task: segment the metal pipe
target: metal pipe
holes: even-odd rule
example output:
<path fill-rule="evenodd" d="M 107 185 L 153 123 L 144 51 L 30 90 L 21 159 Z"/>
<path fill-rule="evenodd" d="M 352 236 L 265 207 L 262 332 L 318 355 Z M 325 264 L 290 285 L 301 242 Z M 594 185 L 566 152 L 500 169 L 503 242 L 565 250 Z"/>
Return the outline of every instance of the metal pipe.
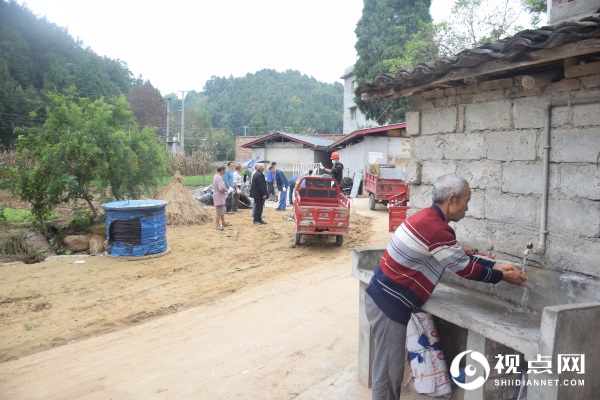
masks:
<path fill-rule="evenodd" d="M 546 248 L 546 241 L 548 232 L 547 225 L 549 190 L 549 171 L 551 140 L 551 126 L 552 108 L 559 106 L 569 106 L 576 105 L 600 103 L 600 96 L 591 96 L 587 98 L 575 99 L 571 99 L 564 101 L 558 101 L 550 102 L 545 105 L 545 118 L 543 156 L 543 168 L 542 197 L 541 218 L 538 245 L 533 254 L 540 255 L 545 254 Z"/>
<path fill-rule="evenodd" d="M 543 171 L 542 194 L 541 219 L 540 230 L 540 235 L 536 251 L 536 254 L 544 254 L 546 249 L 546 237 L 548 233 L 547 228 L 548 201 L 549 193 L 549 173 L 550 143 L 551 122 L 552 108 L 552 104 L 547 104 L 545 107 L 545 121 L 543 155 Z"/>

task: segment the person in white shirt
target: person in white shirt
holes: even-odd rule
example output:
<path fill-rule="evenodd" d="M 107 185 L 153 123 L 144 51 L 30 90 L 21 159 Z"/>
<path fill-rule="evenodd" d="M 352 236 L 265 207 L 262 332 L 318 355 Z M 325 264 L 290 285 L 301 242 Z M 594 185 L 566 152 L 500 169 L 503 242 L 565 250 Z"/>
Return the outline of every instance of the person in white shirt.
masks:
<path fill-rule="evenodd" d="M 235 170 L 233 173 L 233 190 L 234 188 L 233 197 L 232 212 L 238 212 L 238 206 L 241 193 L 242 180 L 241 171 L 241 165 L 236 163 Z"/>

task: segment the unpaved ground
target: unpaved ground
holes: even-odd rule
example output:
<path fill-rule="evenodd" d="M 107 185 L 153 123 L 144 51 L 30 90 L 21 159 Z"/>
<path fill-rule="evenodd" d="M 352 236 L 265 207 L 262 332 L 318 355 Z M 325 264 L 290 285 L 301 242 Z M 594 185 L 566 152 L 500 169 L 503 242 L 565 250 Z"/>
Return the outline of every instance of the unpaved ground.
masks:
<path fill-rule="evenodd" d="M 326 268 L 339 263 L 350 266 L 351 248 L 371 244 L 384 245 L 389 235 L 385 230 L 387 215 L 383 207 L 379 213 L 384 218 L 373 231 L 371 218 L 354 213 L 351 218 L 350 234 L 346 236 L 342 247 L 334 246 L 333 238 L 305 240 L 301 246 L 293 246 L 294 222 L 286 219 L 288 213 L 276 212 L 271 203 L 264 212 L 268 225 L 256 227 L 252 223 L 249 209 L 226 218 L 234 224 L 223 232 L 215 230 L 213 225 L 185 227 L 168 227 L 167 237 L 171 252 L 167 256 L 137 261 L 128 261 L 107 257 L 70 257 L 34 264 L 11 263 L 0 266 L 0 361 L 12 360 L 33 353 L 111 331 L 122 329 L 159 316 L 185 310 L 264 283 L 274 281 L 292 273 L 309 269 L 315 266 Z"/>
<path fill-rule="evenodd" d="M 319 240 L 295 248 L 292 244 L 293 225 L 272 208 L 266 210 L 267 227 L 256 227 L 249 223 L 249 211 L 233 217 L 234 227 L 222 232 L 207 228 L 169 228 L 168 239 L 173 251 L 170 255 L 145 261 L 127 262 L 104 257 L 82 258 L 85 264 L 73 264 L 78 258 L 62 259 L 36 265 L 5 265 L 0 268 L 2 275 L 1 338 L 3 357 L 14 359 L 0 363 L 0 399 L 237 399 L 355 400 L 370 398 L 370 390 L 356 381 L 356 367 L 358 332 L 358 283 L 350 275 L 351 249 L 358 246 L 385 245 L 390 235 L 387 231 L 387 212 L 382 208 L 374 212 L 367 210 L 367 199 L 356 199 L 353 207 L 362 215 L 352 214 L 352 231 L 341 248 Z M 408 384 L 409 378 L 405 377 L 402 400 L 423 400 Z"/>

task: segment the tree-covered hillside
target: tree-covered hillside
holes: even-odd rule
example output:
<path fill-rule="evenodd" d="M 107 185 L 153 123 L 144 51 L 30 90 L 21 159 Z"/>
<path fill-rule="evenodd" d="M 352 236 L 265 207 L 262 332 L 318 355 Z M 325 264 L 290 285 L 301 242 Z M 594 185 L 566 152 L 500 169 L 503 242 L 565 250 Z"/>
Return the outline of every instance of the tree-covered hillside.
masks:
<path fill-rule="evenodd" d="M 313 78 L 294 70 L 289 70 L 281 73 L 270 69 L 265 69 L 254 73 L 250 73 L 238 78 L 212 77 L 205 85 L 203 93 L 192 93 L 185 99 L 191 105 L 196 104 L 204 109 L 211 115 L 213 128 L 225 129 L 236 135 L 243 135 L 245 125 L 247 134 L 262 134 L 278 130 L 296 133 L 342 133 L 343 103 L 343 85 L 339 83 L 331 84 L 320 82 Z"/>
<path fill-rule="evenodd" d="M 94 99 L 127 93 L 135 81 L 131 72 L 123 61 L 98 56 L 89 48 L 84 48 L 81 42 L 75 41 L 64 28 L 59 27 L 43 18 L 38 18 L 27 8 L 12 1 L 0 0 L 0 140 L 6 147 L 14 142 L 14 127 L 22 125 L 42 124 L 45 119 L 43 112 L 46 92 L 53 89 L 63 93 L 70 85 L 76 86 L 78 95 Z M 32 112 L 35 118 L 29 118 Z"/>

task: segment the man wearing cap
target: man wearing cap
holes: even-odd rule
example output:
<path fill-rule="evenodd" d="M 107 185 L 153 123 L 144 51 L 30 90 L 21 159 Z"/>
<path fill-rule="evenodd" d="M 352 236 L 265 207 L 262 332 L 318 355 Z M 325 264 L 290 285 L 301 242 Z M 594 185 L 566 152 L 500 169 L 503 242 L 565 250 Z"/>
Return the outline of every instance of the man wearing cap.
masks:
<path fill-rule="evenodd" d="M 331 153 L 331 158 L 333 165 L 331 169 L 327 168 L 323 168 L 325 172 L 331 175 L 333 179 L 335 179 L 339 187 L 341 181 L 343 177 L 343 172 L 344 166 L 339 161 L 339 153 L 335 152 Z"/>

